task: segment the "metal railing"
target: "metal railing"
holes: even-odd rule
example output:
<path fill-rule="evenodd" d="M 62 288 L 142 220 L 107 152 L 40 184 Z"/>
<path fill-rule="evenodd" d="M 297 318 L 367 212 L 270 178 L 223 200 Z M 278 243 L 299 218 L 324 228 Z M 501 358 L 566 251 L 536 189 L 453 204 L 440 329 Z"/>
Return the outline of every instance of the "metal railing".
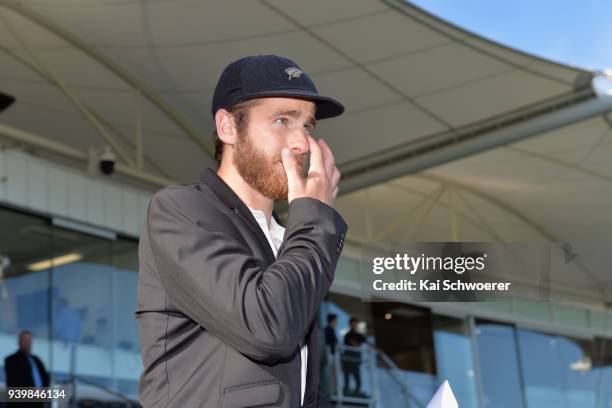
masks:
<path fill-rule="evenodd" d="M 114 398 L 113 402 L 119 401 L 124 403 L 122 407 L 129 408 L 138 408 L 142 406 L 125 395 L 118 392 L 110 388 L 101 385 L 84 377 L 75 375 L 67 382 L 71 387 L 71 397 L 68 404 L 68 408 L 77 408 L 80 400 L 86 399 L 88 397 L 82 398 L 77 395 L 77 383 L 83 383 Z M 95 399 L 93 396 L 91 399 Z"/>
<path fill-rule="evenodd" d="M 62 383 L 65 385 L 70 386 L 70 398 L 68 402 L 67 408 L 77 408 L 79 405 L 79 401 L 88 398 L 95 399 L 95 396 L 79 396 L 77 393 L 78 388 L 76 383 L 81 383 L 93 388 L 98 391 L 102 391 L 102 393 L 112 397 L 113 399 L 107 402 L 124 402 L 123 406 L 126 408 L 136 408 L 141 407 L 141 405 L 127 396 L 108 387 L 99 384 L 85 377 L 76 374 L 76 356 L 77 346 L 72 344 L 70 355 L 70 375 L 69 379 Z"/>
<path fill-rule="evenodd" d="M 405 401 L 409 401 L 409 406 L 411 407 L 424 408 L 425 406 L 421 401 L 417 399 L 413 393 L 412 393 L 408 384 L 404 378 L 402 372 L 388 355 L 381 351 L 376 350 L 380 361 L 382 361 L 387 366 L 387 371 L 390 375 L 390 376 L 396 383 L 400 388 Z"/>
<path fill-rule="evenodd" d="M 327 346 L 326 351 L 327 360 L 325 380 L 330 400 L 340 405 L 364 406 L 370 408 L 384 408 L 382 404 L 379 373 L 382 369 L 399 386 L 404 403 L 400 405 L 407 407 L 424 408 L 424 404 L 415 397 L 406 381 L 402 372 L 388 355 L 366 343 L 360 347 L 354 347 L 342 345 L 336 345 L 334 355 Z M 354 373 L 360 376 L 363 372 L 368 382 L 360 384 L 367 387 L 369 394 L 365 393 L 359 388 L 351 391 L 347 382 L 354 377 Z"/>

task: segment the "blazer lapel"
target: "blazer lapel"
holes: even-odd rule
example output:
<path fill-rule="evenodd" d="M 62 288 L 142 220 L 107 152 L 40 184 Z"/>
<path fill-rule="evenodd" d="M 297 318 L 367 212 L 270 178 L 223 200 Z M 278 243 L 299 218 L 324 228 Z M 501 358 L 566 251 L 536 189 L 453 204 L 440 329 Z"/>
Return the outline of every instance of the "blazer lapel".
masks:
<path fill-rule="evenodd" d="M 199 179 L 228 207 L 232 209 L 236 214 L 252 231 L 264 252 L 267 262 L 272 264 L 275 260 L 274 254 L 264 233 L 250 210 L 236 194 L 211 168 L 207 168 L 201 175 Z"/>

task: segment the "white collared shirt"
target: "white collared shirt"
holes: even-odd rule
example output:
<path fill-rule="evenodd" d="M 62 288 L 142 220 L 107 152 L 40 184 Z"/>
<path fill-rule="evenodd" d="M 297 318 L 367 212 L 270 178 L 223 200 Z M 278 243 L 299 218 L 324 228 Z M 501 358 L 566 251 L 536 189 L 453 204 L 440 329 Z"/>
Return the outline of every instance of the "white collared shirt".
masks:
<path fill-rule="evenodd" d="M 249 208 L 267 238 L 275 257 L 277 256 L 278 249 L 282 243 L 284 235 L 285 228 L 278 224 L 275 220 L 273 216 L 271 216 L 269 229 L 264 212 L 260 210 L 257 210 Z M 301 401 L 300 405 L 303 405 L 306 381 L 308 348 L 304 341 L 304 346 L 300 349 L 301 361 Z"/>

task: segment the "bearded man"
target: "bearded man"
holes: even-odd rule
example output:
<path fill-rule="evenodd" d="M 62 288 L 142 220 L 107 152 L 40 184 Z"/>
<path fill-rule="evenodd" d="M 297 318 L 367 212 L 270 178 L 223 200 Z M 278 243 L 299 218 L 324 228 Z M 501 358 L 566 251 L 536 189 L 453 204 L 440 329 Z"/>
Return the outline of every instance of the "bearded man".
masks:
<path fill-rule="evenodd" d="M 212 99 L 212 112 L 215 123 L 215 157 L 218 163 L 218 170 L 207 169 L 191 184 L 163 188 L 151 198 L 139 245 L 140 274 L 137 313 L 144 370 L 140 382 L 140 399 L 143 407 L 322 407 L 331 405 L 319 396 L 318 377 L 317 310 L 332 281 L 347 229 L 344 220 L 332 206 L 337 194 L 340 177 L 332 152 L 324 140 L 313 138 L 316 120 L 341 115 L 345 109 L 337 100 L 319 95 L 311 79 L 290 59 L 272 55 L 262 55 L 242 58 L 227 65 L 218 82 Z M 285 228 L 273 212 L 274 201 L 288 200 L 288 216 Z"/>

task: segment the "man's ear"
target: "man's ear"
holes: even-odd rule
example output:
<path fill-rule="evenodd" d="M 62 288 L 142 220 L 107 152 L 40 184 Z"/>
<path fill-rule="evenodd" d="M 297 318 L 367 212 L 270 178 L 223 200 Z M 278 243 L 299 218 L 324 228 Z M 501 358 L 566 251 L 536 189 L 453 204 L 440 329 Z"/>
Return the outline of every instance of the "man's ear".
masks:
<path fill-rule="evenodd" d="M 237 139 L 237 134 L 234 119 L 230 112 L 224 109 L 219 109 L 215 115 L 215 121 L 218 137 L 226 144 L 234 145 Z"/>

